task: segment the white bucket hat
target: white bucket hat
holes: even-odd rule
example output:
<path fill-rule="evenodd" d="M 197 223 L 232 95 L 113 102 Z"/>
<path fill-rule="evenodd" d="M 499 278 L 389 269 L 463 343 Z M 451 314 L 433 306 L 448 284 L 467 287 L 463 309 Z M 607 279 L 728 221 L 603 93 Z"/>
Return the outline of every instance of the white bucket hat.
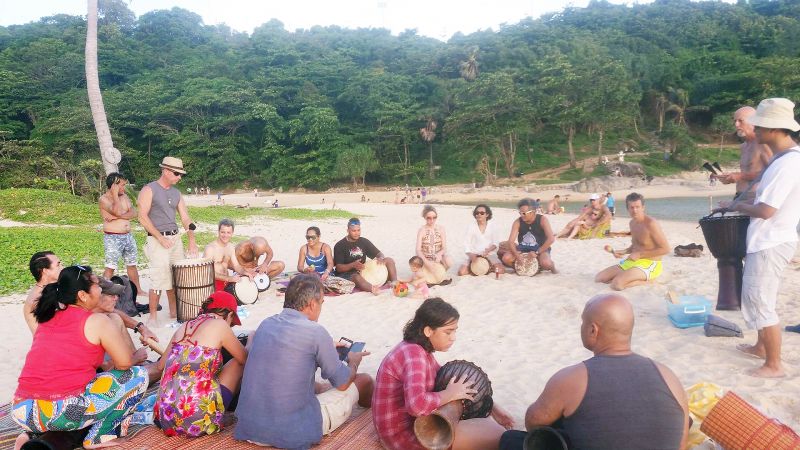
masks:
<path fill-rule="evenodd" d="M 793 132 L 800 130 L 800 124 L 795 120 L 793 111 L 794 103 L 786 98 L 771 98 L 761 101 L 758 106 L 755 114 L 745 120 L 755 126 L 771 129 L 787 129 Z"/>

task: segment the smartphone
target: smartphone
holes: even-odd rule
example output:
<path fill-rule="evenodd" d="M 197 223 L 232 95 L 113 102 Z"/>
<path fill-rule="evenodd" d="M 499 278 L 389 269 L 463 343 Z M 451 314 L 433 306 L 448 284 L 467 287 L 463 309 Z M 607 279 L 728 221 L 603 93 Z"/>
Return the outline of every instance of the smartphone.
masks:
<path fill-rule="evenodd" d="M 350 350 L 352 345 L 355 343 L 351 340 L 342 336 L 339 341 L 340 345 L 336 347 L 336 349 L 339 355 L 339 359 L 344 362 Z"/>
<path fill-rule="evenodd" d="M 360 352 L 364 351 L 365 346 L 365 342 L 354 342 L 350 347 L 350 352 Z"/>

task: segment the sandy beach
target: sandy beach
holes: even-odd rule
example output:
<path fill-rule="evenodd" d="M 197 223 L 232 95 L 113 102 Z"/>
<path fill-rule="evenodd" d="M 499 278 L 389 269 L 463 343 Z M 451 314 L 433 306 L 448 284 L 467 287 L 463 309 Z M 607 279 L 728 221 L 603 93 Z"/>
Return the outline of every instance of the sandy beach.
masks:
<path fill-rule="evenodd" d="M 521 429 L 526 407 L 537 398 L 548 378 L 561 368 L 592 356 L 581 345 L 579 330 L 581 312 L 588 297 L 610 291 L 610 287 L 593 282 L 594 274 L 616 261 L 602 249 L 606 243 L 620 249 L 630 244 L 627 237 L 588 241 L 556 241 L 551 254 L 561 273 L 555 275 L 544 273 L 528 279 L 509 274 L 500 277 L 455 277 L 453 285 L 432 288 L 432 293 L 452 303 L 461 313 L 457 341 L 449 352 L 435 354 L 440 363 L 457 358 L 475 362 L 485 370 L 492 381 L 495 401 L 510 411 Z M 664 274 L 656 283 L 627 290 L 624 294 L 634 303 L 636 319 L 633 341 L 634 351 L 664 363 L 676 373 L 686 388 L 698 382 L 712 382 L 734 391 L 761 410 L 797 430 L 800 425 L 800 334 L 783 333 L 783 355 L 788 378 L 773 380 L 752 378 L 744 373 L 760 364 L 758 360 L 736 351 L 736 343 L 754 343 L 756 331 L 746 330 L 744 339 L 704 337 L 702 328 L 677 329 L 668 321 L 665 294 L 672 289 L 680 295 L 702 295 L 715 301 L 718 287 L 716 261 L 707 250 L 701 258 L 679 258 L 668 254 L 664 259 Z M 335 207 L 362 215 L 362 233 L 387 255 L 395 259 L 401 277 L 409 277 L 408 258 L 413 255 L 417 228 L 423 224 L 420 204 L 394 204 L 395 192 L 385 190 L 364 192 L 371 202 L 360 203 L 362 193 L 276 194 L 282 206 Z M 401 339 L 403 325 L 409 320 L 422 300 L 395 298 L 387 291 L 376 297 L 366 293 L 327 298 L 320 321 L 335 339 L 344 336 L 366 342 L 371 355 L 365 358 L 360 369 L 374 376 L 383 356 Z M 345 235 L 345 219 L 317 222 L 255 218 L 236 226 L 234 240 L 253 235 L 267 236 L 277 258 L 287 263 L 287 269 L 294 269 L 306 227 L 316 225 L 322 229 L 322 240 L 332 245 Z M 5 330 L 0 352 L 7 363 L 0 366 L 0 400 L 10 401 L 31 337 L 22 319 L 20 295 L 0 300 L 0 326 Z M 548 199 L 556 193 L 569 194 L 577 201 L 587 196 L 566 190 L 526 194 L 522 188 L 498 190 L 479 189 L 472 192 L 446 192 L 435 188 L 430 200 L 445 203 L 483 200 L 514 201 L 526 195 Z M 472 220 L 470 206 L 438 206 L 439 222 L 448 231 L 448 252 L 459 265 L 465 260 L 462 241 L 466 225 Z M 785 324 L 800 323 L 800 271 L 789 267 L 785 273 L 777 310 Z M 703 187 L 700 183 L 650 186 L 638 189 L 646 198 L 690 196 L 731 196 L 732 186 Z M 662 226 L 672 246 L 694 242 L 706 244 L 697 223 L 662 221 Z M 281 311 L 283 298 L 272 287 L 269 299 L 247 307 L 250 316 L 243 318 L 242 329 L 255 329 L 263 318 Z M 257 198 L 250 193 L 225 195 L 226 203 L 258 205 L 275 199 L 275 194 L 261 193 Z M 493 220 L 507 231 L 517 216 L 516 210 L 495 208 Z M 216 196 L 189 196 L 190 205 L 207 205 L 216 202 Z M 628 230 L 627 214 L 622 213 L 613 221 L 612 231 Z M 714 313 L 745 327 L 740 311 Z M 574 216 L 548 216 L 556 232 Z M 174 329 L 163 327 L 155 331 L 166 342 Z M 614 191 L 620 211 L 627 191 Z M 215 230 L 214 224 L 207 224 L 202 228 Z M 142 282 L 147 289 L 148 282 L 146 274 Z"/>

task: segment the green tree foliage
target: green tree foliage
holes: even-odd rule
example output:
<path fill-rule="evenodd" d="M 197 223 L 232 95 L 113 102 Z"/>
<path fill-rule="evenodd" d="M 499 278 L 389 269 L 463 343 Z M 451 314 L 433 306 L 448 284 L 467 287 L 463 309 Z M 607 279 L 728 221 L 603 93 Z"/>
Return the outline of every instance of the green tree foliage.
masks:
<path fill-rule="evenodd" d="M 187 185 L 327 188 L 336 182 L 414 183 L 484 179 L 553 166 L 603 154 L 617 142 L 638 141 L 643 148 L 660 142 L 659 163 L 691 168 L 697 158 L 693 140 L 706 129 L 722 137 L 717 117 L 771 95 L 800 100 L 800 72 L 795 69 L 800 55 L 800 10 L 795 0 L 754 0 L 733 4 L 714 1 L 666 0 L 631 7 L 593 0 L 587 8 L 575 8 L 468 35 L 456 34 L 447 43 L 420 36 L 413 30 L 394 36 L 382 29 L 344 29 L 334 26 L 289 32 L 275 19 L 245 35 L 224 26 L 206 26 L 198 14 L 181 8 L 153 11 L 136 18 L 124 0 L 99 0 L 99 77 L 115 146 L 124 153 L 120 168 L 138 185 L 157 176 L 159 160 L 168 154 L 183 158 L 189 169 Z M 87 99 L 82 57 L 87 25 L 83 17 L 55 15 L 30 24 L 0 27 L 0 187 L 45 187 L 92 196 L 98 194 L 97 145 Z M 354 154 L 367 151 L 374 164 L 341 166 Z"/>

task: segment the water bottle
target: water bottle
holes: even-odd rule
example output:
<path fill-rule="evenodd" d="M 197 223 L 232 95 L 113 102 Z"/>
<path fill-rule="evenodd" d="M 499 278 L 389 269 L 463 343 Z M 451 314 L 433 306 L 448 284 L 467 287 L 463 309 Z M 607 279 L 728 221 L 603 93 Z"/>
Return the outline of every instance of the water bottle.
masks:
<path fill-rule="evenodd" d="M 241 320 L 247 318 L 250 314 L 246 307 L 242 305 L 239 305 L 237 309 L 237 315 L 240 319 Z"/>

